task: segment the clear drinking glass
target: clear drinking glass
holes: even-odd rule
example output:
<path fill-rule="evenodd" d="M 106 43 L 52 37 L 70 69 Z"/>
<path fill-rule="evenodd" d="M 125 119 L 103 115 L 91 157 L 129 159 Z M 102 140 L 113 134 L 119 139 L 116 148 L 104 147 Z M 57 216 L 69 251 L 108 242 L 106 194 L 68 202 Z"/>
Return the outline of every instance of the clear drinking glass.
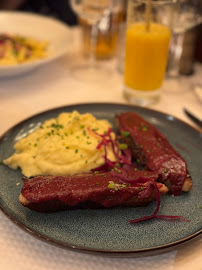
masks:
<path fill-rule="evenodd" d="M 126 49 L 124 73 L 124 95 L 129 103 L 142 106 L 146 106 L 157 101 L 160 96 L 161 87 L 163 82 L 166 69 L 169 44 L 171 34 L 170 25 L 171 27 L 172 7 L 172 1 L 170 0 L 159 1 L 141 0 L 128 0 L 127 17 L 126 42 Z"/>
<path fill-rule="evenodd" d="M 173 10 L 172 15 L 172 36 L 171 40 L 168 60 L 167 75 L 169 77 L 176 77 L 179 75 L 180 65 L 180 61 L 182 56 L 183 50 L 183 46 L 185 35 L 189 30 L 189 36 L 194 28 L 202 23 L 202 0 L 174 0 Z M 193 40 L 189 41 L 194 43 L 194 38 L 192 35 L 191 38 Z M 194 45 L 193 43 L 192 49 L 194 49 Z"/>
<path fill-rule="evenodd" d="M 96 57 L 96 49 L 98 37 L 98 32 L 100 27 L 107 27 L 107 24 L 112 13 L 117 9 L 122 8 L 121 4 L 122 0 L 70 0 L 72 8 L 77 14 L 81 20 L 85 20 L 90 26 L 91 30 L 90 50 L 89 53 L 88 63 L 78 66 L 74 67 L 74 72 L 76 72 L 78 77 L 84 80 L 92 81 L 96 81 L 98 76 L 100 77 L 101 72 L 104 72 L 104 67 L 98 64 Z"/>

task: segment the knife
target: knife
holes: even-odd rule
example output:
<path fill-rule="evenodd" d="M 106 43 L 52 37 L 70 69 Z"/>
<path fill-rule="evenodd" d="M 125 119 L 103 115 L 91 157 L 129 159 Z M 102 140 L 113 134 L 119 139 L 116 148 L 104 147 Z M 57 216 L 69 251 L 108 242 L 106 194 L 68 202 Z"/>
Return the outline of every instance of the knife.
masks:
<path fill-rule="evenodd" d="M 202 128 L 202 121 L 199 119 L 188 110 L 185 108 L 184 107 L 184 112 L 189 118 L 191 120 L 201 128 Z"/>

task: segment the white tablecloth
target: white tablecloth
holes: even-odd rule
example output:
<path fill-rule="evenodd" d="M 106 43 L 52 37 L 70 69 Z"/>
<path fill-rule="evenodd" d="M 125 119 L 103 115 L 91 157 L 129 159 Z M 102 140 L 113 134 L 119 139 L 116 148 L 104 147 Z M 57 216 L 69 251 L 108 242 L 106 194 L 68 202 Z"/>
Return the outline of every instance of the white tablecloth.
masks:
<path fill-rule="evenodd" d="M 126 103 L 122 95 L 122 91 L 123 75 L 117 71 L 116 59 L 104 64 L 108 71 L 108 75 L 101 76 L 100 81 L 96 83 L 85 83 L 77 78 L 70 68 L 80 62 L 80 57 L 78 52 L 79 46 L 78 32 L 75 28 L 72 47 L 66 55 L 48 65 L 43 66 L 27 74 L 7 79 L 0 79 L 0 135 L 15 124 L 32 115 L 48 109 L 66 105 L 88 102 L 107 102 Z M 185 270 L 189 269 L 202 270 L 202 238 L 199 237 L 180 246 L 176 249 L 160 255 L 137 258 L 112 258 L 92 255 L 75 252 L 56 247 L 37 239 L 23 231 L 13 223 L 0 211 L 0 269 L 11 270 L 36 270 L 55 269 L 60 270 L 69 269 L 74 270 L 129 269 L 137 269 Z M 196 128 L 196 127 L 184 114 L 182 108 L 186 107 L 202 118 L 202 106 L 193 92 L 193 85 L 196 83 L 202 83 L 202 65 L 196 64 L 194 75 L 187 77 L 180 77 L 177 79 L 166 79 L 163 87 L 161 100 L 156 104 L 149 107 L 162 112 L 168 113 L 186 122 Z"/>

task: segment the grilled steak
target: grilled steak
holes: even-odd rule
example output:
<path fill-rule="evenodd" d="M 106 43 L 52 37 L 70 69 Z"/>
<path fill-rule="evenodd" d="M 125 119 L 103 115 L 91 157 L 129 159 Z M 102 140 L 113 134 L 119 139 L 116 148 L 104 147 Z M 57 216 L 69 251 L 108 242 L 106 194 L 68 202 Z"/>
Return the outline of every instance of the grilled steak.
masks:
<path fill-rule="evenodd" d="M 156 177 L 153 172 L 145 176 L 145 172 L 139 172 L 128 175 L 127 178 L 130 183 L 126 183 L 121 180 L 123 176 L 122 173 L 116 173 L 120 175 L 120 177 L 109 172 L 108 172 L 103 174 L 91 174 L 71 176 L 39 176 L 31 179 L 25 182 L 20 195 L 20 201 L 24 206 L 36 211 L 43 212 L 51 212 L 68 209 L 83 208 L 98 208 L 102 207 L 109 208 L 116 206 L 140 206 L 148 204 L 156 199 L 156 190 L 147 184 L 150 182 L 155 183 L 153 179 Z M 157 187 L 161 193 L 166 193 L 168 190 L 166 186 L 161 183 L 156 183 Z"/>
<path fill-rule="evenodd" d="M 181 191 L 190 191 L 192 187 L 192 180 L 187 170 L 187 166 L 185 161 L 180 155 L 170 144 L 164 135 L 155 127 L 146 121 L 138 115 L 132 112 L 128 112 L 120 114 L 116 118 L 116 122 L 119 130 L 122 135 L 123 141 L 128 144 L 132 152 L 133 156 L 140 165 L 145 165 L 149 171 L 156 171 L 159 175 L 159 180 L 168 185 L 174 195 L 180 195 Z"/>

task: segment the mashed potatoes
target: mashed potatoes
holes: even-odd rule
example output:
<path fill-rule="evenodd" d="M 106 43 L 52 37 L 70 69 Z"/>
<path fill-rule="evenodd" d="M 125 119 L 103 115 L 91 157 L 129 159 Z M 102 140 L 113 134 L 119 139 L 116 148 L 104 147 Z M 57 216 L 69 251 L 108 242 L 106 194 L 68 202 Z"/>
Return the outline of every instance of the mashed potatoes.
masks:
<path fill-rule="evenodd" d="M 97 150 L 97 146 L 101 140 L 101 137 L 95 134 L 105 134 L 111 126 L 107 120 L 97 120 L 95 117 L 88 113 L 84 114 L 80 114 L 76 111 L 70 113 L 62 113 L 55 119 L 48 120 L 35 131 L 17 142 L 14 147 L 16 151 L 12 156 L 4 160 L 4 164 L 8 165 L 13 169 L 21 168 L 23 174 L 27 177 L 42 175 L 71 175 L 88 172 L 92 169 L 104 163 L 104 146 Z M 107 146 L 107 158 L 113 161 L 117 160 L 109 143 Z M 113 139 L 115 138 L 115 134 L 113 133 Z"/>

